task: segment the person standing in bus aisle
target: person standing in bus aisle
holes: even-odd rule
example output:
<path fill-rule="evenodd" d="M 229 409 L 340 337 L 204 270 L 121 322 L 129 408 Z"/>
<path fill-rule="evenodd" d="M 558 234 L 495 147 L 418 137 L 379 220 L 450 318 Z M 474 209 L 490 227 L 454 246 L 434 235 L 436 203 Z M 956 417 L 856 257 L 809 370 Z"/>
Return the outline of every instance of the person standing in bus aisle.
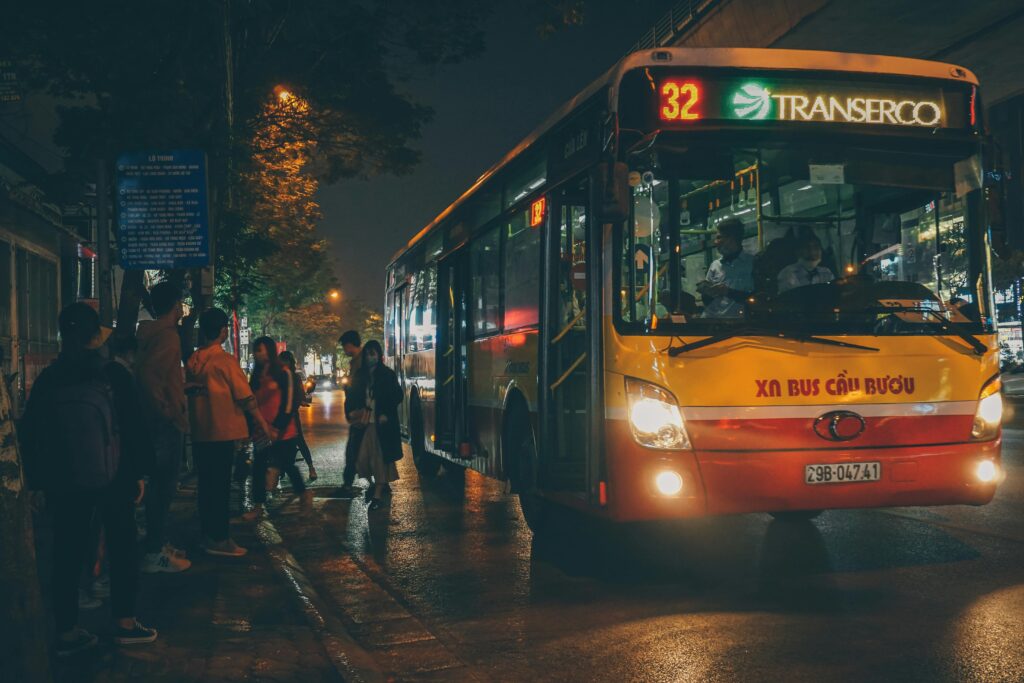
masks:
<path fill-rule="evenodd" d="M 187 363 L 186 391 L 188 395 L 194 454 L 198 478 L 198 502 L 204 549 L 207 554 L 218 556 L 241 557 L 247 553 L 246 549 L 237 545 L 229 536 L 231 468 L 234 461 L 235 442 L 251 437 L 246 413 L 263 434 L 273 436 L 275 431 L 263 418 L 253 394 L 237 360 L 222 347 L 228 336 L 229 318 L 220 309 L 210 309 L 200 314 L 199 325 L 204 345 L 191 355 Z"/>
<path fill-rule="evenodd" d="M 354 396 L 353 387 L 351 383 L 345 393 L 345 412 L 346 418 L 349 423 L 349 432 L 345 448 L 345 461 L 343 475 L 343 484 L 338 491 L 338 496 L 353 496 L 353 485 L 356 475 L 356 462 L 358 458 L 360 444 L 364 431 L 360 423 L 362 415 L 361 408 L 349 408 L 350 402 L 350 396 Z M 359 333 L 354 330 L 348 330 L 341 335 L 338 340 L 345 354 L 350 359 L 349 376 L 353 382 L 358 375 L 361 367 L 361 339 Z"/>
<path fill-rule="evenodd" d="M 753 256 L 743 250 L 742 242 L 744 233 L 743 223 L 737 218 L 728 218 L 717 225 L 714 243 L 722 257 L 712 262 L 707 271 L 706 279 L 696 286 L 705 303 L 703 318 L 732 318 L 741 317 L 744 312 L 744 302 L 753 289 Z"/>
<path fill-rule="evenodd" d="M 135 369 L 144 402 L 148 428 L 152 434 L 155 450 L 155 460 L 145 507 L 146 517 L 146 533 L 142 571 L 148 573 L 185 571 L 192 565 L 184 553 L 169 543 L 165 531 L 166 518 L 177 487 L 184 447 L 184 436 L 189 430 L 188 407 L 184 389 L 184 378 L 178 323 L 183 315 L 180 288 L 169 282 L 160 282 L 150 289 L 150 305 L 156 319 L 139 323 L 137 335 L 139 345 Z"/>
<path fill-rule="evenodd" d="M 835 277 L 829 268 L 820 265 L 823 253 L 821 242 L 814 233 L 808 233 L 801 236 L 797 242 L 797 261 L 783 268 L 778 274 L 778 290 L 780 294 L 794 288 L 815 284 L 821 284 L 831 282 Z"/>
<path fill-rule="evenodd" d="M 305 394 L 301 380 L 296 371 L 296 360 L 293 353 L 286 350 L 279 355 L 280 361 L 291 371 L 293 384 L 294 407 L 293 411 L 297 433 L 297 448 L 307 466 L 309 482 L 318 480 L 318 474 L 313 464 L 311 451 L 304 437 L 302 423 L 298 410 Z"/>

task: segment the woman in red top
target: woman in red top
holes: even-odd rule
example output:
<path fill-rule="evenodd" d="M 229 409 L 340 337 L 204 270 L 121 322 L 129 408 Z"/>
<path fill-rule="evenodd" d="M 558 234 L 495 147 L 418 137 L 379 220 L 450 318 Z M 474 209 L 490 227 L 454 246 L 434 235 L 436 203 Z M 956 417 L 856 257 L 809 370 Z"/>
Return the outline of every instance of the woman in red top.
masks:
<path fill-rule="evenodd" d="M 257 451 L 254 458 L 253 479 L 253 495 L 254 509 L 243 516 L 250 521 L 256 519 L 261 515 L 267 492 L 275 489 L 282 473 L 288 474 L 294 492 L 302 497 L 305 505 L 311 504 L 312 491 L 308 491 L 295 463 L 295 456 L 298 450 L 298 434 L 294 413 L 294 386 L 290 370 L 279 361 L 276 343 L 269 337 L 259 337 L 253 344 L 255 367 L 250 382 L 262 416 L 276 430 L 270 446 Z"/>

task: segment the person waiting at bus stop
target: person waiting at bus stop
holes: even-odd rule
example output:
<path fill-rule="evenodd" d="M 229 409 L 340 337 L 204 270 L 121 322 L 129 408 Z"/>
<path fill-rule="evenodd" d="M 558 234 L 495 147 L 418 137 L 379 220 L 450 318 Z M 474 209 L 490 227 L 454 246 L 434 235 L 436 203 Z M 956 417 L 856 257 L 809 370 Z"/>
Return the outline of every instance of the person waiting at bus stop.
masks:
<path fill-rule="evenodd" d="M 95 512 L 102 518 L 110 564 L 113 641 L 122 645 L 149 643 L 157 638 L 157 630 L 141 625 L 134 616 L 139 574 L 134 510 L 145 494 L 144 477 L 152 465 L 152 447 L 139 412 L 139 397 L 132 377 L 119 366 L 106 362 L 99 352 L 112 330 L 101 326 L 98 312 L 80 301 L 63 308 L 58 319 L 62 347 L 57 360 L 41 373 L 33 385 L 19 429 L 28 487 L 44 491 L 53 517 L 53 553 L 52 600 L 57 634 L 56 651 L 59 657 L 70 656 L 96 645 L 98 637 L 78 626 L 79 583 L 92 535 L 88 532 Z"/>
<path fill-rule="evenodd" d="M 402 403 L 403 394 L 394 371 L 383 364 L 383 350 L 379 342 L 371 339 L 363 348 L 359 372 L 354 376 L 352 388 L 346 394 L 346 413 L 352 416 L 352 421 L 363 426 L 357 461 L 357 471 L 360 476 L 371 480 L 372 486 L 367 492 L 369 510 L 379 509 L 383 504 L 383 498 L 390 490 L 389 482 L 397 480 L 399 476 L 395 463 L 403 456 L 398 416 L 398 406 Z"/>
<path fill-rule="evenodd" d="M 288 474 L 294 492 L 302 497 L 304 506 L 308 508 L 312 501 L 312 491 L 308 491 L 295 463 L 295 456 L 298 450 L 298 430 L 295 418 L 297 403 L 294 395 L 295 387 L 290 370 L 281 362 L 277 352 L 277 344 L 271 337 L 262 336 L 253 342 L 253 357 L 256 364 L 250 380 L 250 385 L 264 420 L 273 427 L 270 447 L 258 450 L 255 455 L 253 473 L 253 509 L 242 516 L 248 521 L 255 521 L 262 513 L 268 492 L 276 488 L 281 474 Z"/>
<path fill-rule="evenodd" d="M 753 289 L 753 256 L 745 251 L 742 246 L 744 227 L 742 221 L 736 218 L 728 218 L 717 225 L 714 243 L 722 257 L 712 262 L 708 269 L 706 277 L 697 287 L 704 301 L 703 318 L 733 318 L 742 317 L 744 310 L 744 303 Z"/>
<path fill-rule="evenodd" d="M 345 392 L 346 398 L 346 417 L 350 426 L 345 448 L 345 461 L 343 473 L 343 484 L 338 491 L 338 495 L 344 497 L 353 495 L 353 485 L 356 475 L 356 464 L 363 431 L 363 427 L 354 421 L 354 414 L 350 413 L 347 406 L 349 397 L 353 390 L 351 383 Z M 349 376 L 353 381 L 358 377 L 361 366 L 361 339 L 359 333 L 354 330 L 348 330 L 341 335 L 338 340 L 346 356 L 350 359 Z"/>

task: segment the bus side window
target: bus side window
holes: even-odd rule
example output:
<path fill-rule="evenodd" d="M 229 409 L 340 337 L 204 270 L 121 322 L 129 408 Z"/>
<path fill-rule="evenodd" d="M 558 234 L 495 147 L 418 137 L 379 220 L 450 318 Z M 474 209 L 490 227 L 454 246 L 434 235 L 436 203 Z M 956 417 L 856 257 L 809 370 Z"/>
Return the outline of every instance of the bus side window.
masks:
<path fill-rule="evenodd" d="M 471 307 L 472 330 L 474 336 L 482 336 L 496 331 L 501 327 L 500 312 L 500 231 L 495 228 L 487 231 L 472 243 L 470 256 L 471 294 L 472 298 Z"/>

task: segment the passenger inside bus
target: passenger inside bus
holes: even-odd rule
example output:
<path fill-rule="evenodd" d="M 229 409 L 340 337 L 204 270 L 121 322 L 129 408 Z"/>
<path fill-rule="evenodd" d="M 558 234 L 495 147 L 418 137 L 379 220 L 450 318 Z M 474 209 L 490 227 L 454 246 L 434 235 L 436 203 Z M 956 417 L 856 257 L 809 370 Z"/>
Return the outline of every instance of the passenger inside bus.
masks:
<path fill-rule="evenodd" d="M 834 150 L 775 145 L 758 149 L 736 148 L 681 150 L 674 148 L 642 162 L 654 170 L 633 187 L 632 216 L 617 237 L 620 322 L 642 333 L 716 332 L 745 321 L 770 327 L 827 329 L 836 333 L 877 333 L 879 319 L 892 316 L 893 334 L 928 334 L 936 324 L 959 323 L 977 330 L 990 321 L 984 296 L 984 246 L 978 225 L 981 203 L 953 188 L 953 163 L 957 158 L 876 149 L 848 150 L 832 164 L 842 181 L 820 180 L 815 169 Z M 731 171 L 718 159 L 727 152 Z"/>
<path fill-rule="evenodd" d="M 815 284 L 830 283 L 834 278 L 833 271 L 821 264 L 823 252 L 821 243 L 818 237 L 812 233 L 806 233 L 797 239 L 796 261 L 785 267 L 780 271 L 777 278 L 778 286 L 777 290 L 780 294 L 794 288 Z"/>
<path fill-rule="evenodd" d="M 716 233 L 714 244 L 721 256 L 710 264 L 704 281 L 698 283 L 697 288 L 704 302 L 704 317 L 719 318 L 739 317 L 743 315 L 744 304 L 753 289 L 753 269 L 754 257 L 743 249 L 742 243 L 744 232 L 744 225 L 739 219 L 731 218 L 723 221 L 716 226 Z"/>

